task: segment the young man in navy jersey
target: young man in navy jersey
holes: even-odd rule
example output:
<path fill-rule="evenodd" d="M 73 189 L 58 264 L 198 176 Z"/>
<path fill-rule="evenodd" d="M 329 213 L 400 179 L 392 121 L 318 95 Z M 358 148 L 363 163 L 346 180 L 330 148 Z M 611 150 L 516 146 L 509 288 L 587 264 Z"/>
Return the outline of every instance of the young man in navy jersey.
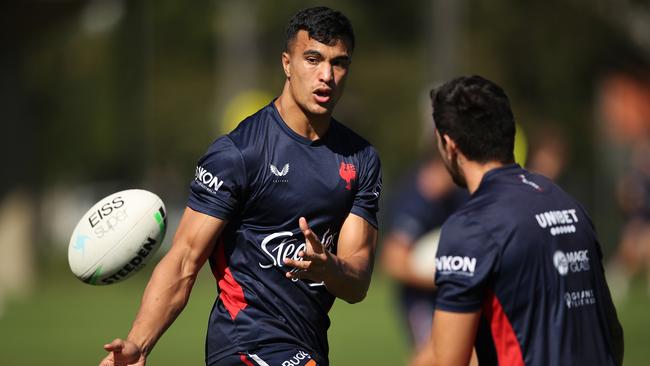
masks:
<path fill-rule="evenodd" d="M 438 295 L 432 328 L 432 336 L 427 346 L 414 360 L 413 365 L 467 365 L 474 345 L 481 365 L 621 365 L 623 356 L 623 335 L 603 272 L 601 250 L 592 223 L 580 204 L 545 177 L 530 173 L 513 162 L 515 124 L 507 96 L 499 86 L 478 76 L 456 78 L 432 92 L 433 116 L 439 150 L 455 182 L 470 192 L 470 200 L 447 220 L 443 227 L 435 264 Z"/>
<path fill-rule="evenodd" d="M 339 12 L 323 7 L 301 10 L 289 21 L 286 48 L 281 60 L 286 79 L 281 95 L 255 114 L 242 121 L 234 131 L 216 140 L 199 161 L 187 205 L 170 250 L 156 267 L 145 291 L 140 309 L 126 340 L 117 339 L 103 347 L 110 352 L 100 365 L 129 364 L 143 365 L 157 340 L 183 309 L 200 268 L 208 260 L 216 279 L 219 294 L 211 312 L 206 340 L 206 365 L 328 365 L 327 329 L 330 323 L 327 314 L 336 297 L 354 304 L 364 298 L 370 283 L 377 233 L 376 215 L 381 185 L 379 158 L 369 143 L 332 118 L 333 109 L 342 93 L 354 48 L 354 35 L 348 19 Z"/>

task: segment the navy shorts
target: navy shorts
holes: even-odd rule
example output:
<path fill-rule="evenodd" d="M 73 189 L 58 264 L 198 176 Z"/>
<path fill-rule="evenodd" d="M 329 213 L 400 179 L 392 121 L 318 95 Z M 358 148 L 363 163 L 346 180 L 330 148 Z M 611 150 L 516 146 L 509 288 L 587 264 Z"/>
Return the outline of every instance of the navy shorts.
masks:
<path fill-rule="evenodd" d="M 207 366 L 317 366 L 319 365 L 308 351 L 298 348 L 290 348 L 284 347 L 264 347 L 251 352 L 243 353 L 227 356 L 216 361 Z"/>

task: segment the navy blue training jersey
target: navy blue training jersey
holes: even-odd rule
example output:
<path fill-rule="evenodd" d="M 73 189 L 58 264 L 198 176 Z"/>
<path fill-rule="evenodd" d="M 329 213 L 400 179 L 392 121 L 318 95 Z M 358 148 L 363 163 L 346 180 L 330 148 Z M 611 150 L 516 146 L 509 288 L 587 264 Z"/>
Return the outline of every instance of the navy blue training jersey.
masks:
<path fill-rule="evenodd" d="M 601 251 L 592 223 L 582 207 L 556 185 L 542 176 L 530 173 L 516 164 L 488 171 L 467 204 L 450 217 L 443 227 L 436 262 L 436 283 L 438 287 L 437 309 L 454 312 L 471 312 L 482 310 L 482 317 L 477 336 L 476 348 L 481 365 L 615 365 L 614 349 L 620 329 L 603 272 Z"/>
<path fill-rule="evenodd" d="M 210 264 L 218 284 L 219 296 L 211 312 L 206 343 L 206 363 L 211 364 L 228 355 L 274 345 L 298 345 L 313 354 L 319 364 L 327 365 L 328 344 L 326 333 L 330 323 L 328 312 L 335 300 L 322 283 L 287 279 L 284 274 L 292 268 L 283 264 L 283 257 L 298 258 L 298 252 L 304 248 L 304 238 L 298 224 L 299 217 L 304 216 L 329 252 L 336 253 L 338 236 L 343 223 L 350 213 L 360 216 L 377 228 L 376 216 L 381 185 L 380 163 L 377 153 L 369 143 L 333 119 L 325 136 L 320 140 L 312 141 L 296 133 L 285 124 L 274 105 L 270 104 L 246 119 L 231 133 L 216 140 L 198 162 L 195 179 L 192 183 L 188 206 L 194 210 L 229 221 L 210 259 Z"/>

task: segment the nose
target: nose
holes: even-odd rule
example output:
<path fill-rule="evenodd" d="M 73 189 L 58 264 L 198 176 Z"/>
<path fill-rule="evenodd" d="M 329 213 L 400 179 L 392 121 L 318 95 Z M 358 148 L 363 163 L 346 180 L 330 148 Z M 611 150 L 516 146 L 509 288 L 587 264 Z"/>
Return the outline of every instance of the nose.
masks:
<path fill-rule="evenodd" d="M 331 64 L 326 62 L 325 61 L 322 65 L 320 72 L 320 81 L 324 82 L 325 83 L 330 83 L 333 78 L 333 68 Z"/>

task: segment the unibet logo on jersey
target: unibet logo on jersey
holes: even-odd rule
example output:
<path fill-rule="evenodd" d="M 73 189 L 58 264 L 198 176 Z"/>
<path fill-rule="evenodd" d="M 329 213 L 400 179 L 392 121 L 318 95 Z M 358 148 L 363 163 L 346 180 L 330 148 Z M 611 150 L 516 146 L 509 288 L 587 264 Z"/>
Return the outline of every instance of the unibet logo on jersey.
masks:
<path fill-rule="evenodd" d="M 563 210 L 553 210 L 536 214 L 535 218 L 540 227 L 544 229 L 549 228 L 549 233 L 553 236 L 567 234 L 572 234 L 576 232 L 576 227 L 574 224 L 579 221 L 575 209 L 567 209 Z"/>
<path fill-rule="evenodd" d="M 477 262 L 476 258 L 472 257 L 472 258 L 465 256 L 444 256 L 440 257 L 436 257 L 435 261 L 437 273 L 440 274 L 455 274 L 467 276 L 473 276 L 475 271 Z"/>

